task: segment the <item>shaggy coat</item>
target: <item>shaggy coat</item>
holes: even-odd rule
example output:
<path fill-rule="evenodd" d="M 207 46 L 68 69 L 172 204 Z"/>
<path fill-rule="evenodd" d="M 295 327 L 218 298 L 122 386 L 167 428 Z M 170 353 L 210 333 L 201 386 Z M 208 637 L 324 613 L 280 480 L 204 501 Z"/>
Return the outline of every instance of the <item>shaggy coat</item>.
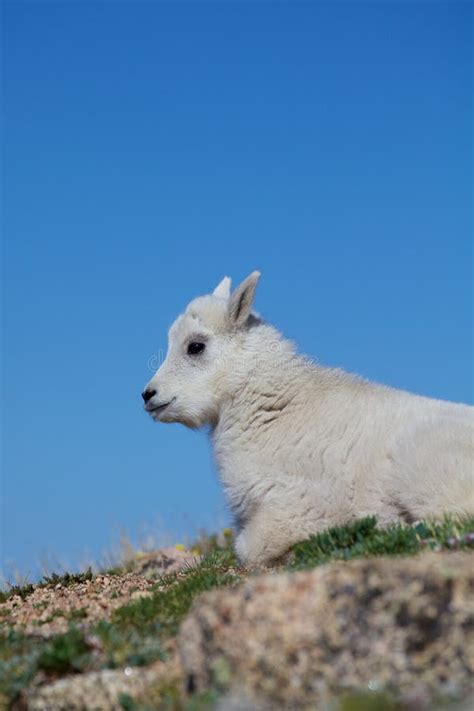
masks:
<path fill-rule="evenodd" d="M 341 525 L 365 515 L 376 515 L 381 525 L 449 515 L 460 516 L 474 513 L 473 456 L 474 411 L 472 407 L 422 397 L 366 381 L 339 370 L 322 367 L 297 354 L 292 344 L 251 312 L 259 272 L 252 273 L 231 295 L 229 278 L 223 279 L 212 295 L 195 299 L 170 329 L 168 357 L 144 390 L 145 409 L 158 421 L 181 422 L 191 427 L 209 426 L 220 476 L 238 531 L 235 548 L 240 559 L 246 565 L 261 565 L 284 554 L 291 545 L 330 526 Z"/>

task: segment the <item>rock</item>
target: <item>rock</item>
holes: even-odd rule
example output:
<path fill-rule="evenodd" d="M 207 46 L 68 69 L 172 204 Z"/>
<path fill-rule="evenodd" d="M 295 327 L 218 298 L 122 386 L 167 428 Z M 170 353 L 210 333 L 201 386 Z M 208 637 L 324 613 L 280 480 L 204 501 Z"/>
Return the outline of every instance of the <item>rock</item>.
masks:
<path fill-rule="evenodd" d="M 132 564 L 132 569 L 136 572 L 150 579 L 156 579 L 164 575 L 177 572 L 186 567 L 194 565 L 199 561 L 199 556 L 197 556 L 187 549 L 173 547 L 169 547 L 147 553 L 142 553 L 134 557 Z"/>
<path fill-rule="evenodd" d="M 215 705 L 212 709 L 212 711 L 279 711 L 279 709 L 267 704 L 263 705 L 248 697 L 240 692 L 234 691 L 224 695 L 217 700 Z M 303 711 L 312 711 L 312 709 L 305 710 Z"/>
<path fill-rule="evenodd" d="M 474 599 L 474 566 L 470 554 L 460 553 L 427 553 L 417 558 L 382 558 L 332 564 L 307 572 L 262 575 L 248 581 L 239 588 L 210 592 L 198 599 L 182 626 L 179 637 L 179 646 L 188 690 L 197 691 L 213 688 L 223 691 L 237 689 L 257 703 L 279 709 L 322 708 L 346 692 L 387 693 L 398 699 L 405 708 L 432 709 L 437 698 L 462 699 L 469 693 L 474 666 Z"/>
<path fill-rule="evenodd" d="M 168 662 L 157 662 L 145 668 L 129 667 L 118 670 L 105 670 L 66 677 L 38 688 L 30 690 L 24 704 L 29 711 L 82 711 L 86 709 L 92 711 L 123 711 L 124 707 L 121 702 L 126 695 L 139 704 L 143 698 L 159 705 L 162 695 L 161 688 L 167 690 L 173 685 L 180 686 L 180 669 L 175 659 Z"/>

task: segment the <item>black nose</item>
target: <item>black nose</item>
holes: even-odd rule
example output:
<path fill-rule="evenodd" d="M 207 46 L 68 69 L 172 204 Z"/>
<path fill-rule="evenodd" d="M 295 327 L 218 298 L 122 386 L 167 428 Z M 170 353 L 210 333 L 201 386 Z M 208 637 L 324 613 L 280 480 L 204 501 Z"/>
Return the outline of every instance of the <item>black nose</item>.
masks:
<path fill-rule="evenodd" d="M 156 394 L 156 390 L 152 390 L 148 389 L 141 393 L 144 402 L 146 403 Z"/>

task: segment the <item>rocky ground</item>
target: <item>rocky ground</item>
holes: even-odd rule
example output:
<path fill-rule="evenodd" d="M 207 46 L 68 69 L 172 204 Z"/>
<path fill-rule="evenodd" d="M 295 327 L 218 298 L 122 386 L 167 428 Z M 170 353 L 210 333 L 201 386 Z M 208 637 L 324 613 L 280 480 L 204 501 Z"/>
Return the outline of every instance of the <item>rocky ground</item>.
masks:
<path fill-rule="evenodd" d="M 311 711 L 387 711 L 399 709 L 470 709 L 474 663 L 474 568 L 473 564 L 474 522 L 423 524 L 380 531 L 371 518 L 344 528 L 333 529 L 295 547 L 288 562 L 270 570 L 248 571 L 238 567 L 233 553 L 231 535 L 203 541 L 190 551 L 175 547 L 133 557 L 126 570 L 54 576 L 37 585 L 5 591 L 0 607 L 0 708 L 52 711 L 82 709 L 141 711 L 160 709 L 176 711 Z"/>
<path fill-rule="evenodd" d="M 188 566 L 194 565 L 198 561 L 199 556 L 181 548 L 167 548 L 151 553 L 142 553 L 137 555 L 130 566 L 133 572 L 118 571 L 112 574 L 84 574 L 68 580 L 63 577 L 46 585 L 35 586 L 28 595 L 12 594 L 2 605 L 1 610 L 4 623 L 27 634 L 48 637 L 67 632 L 72 623 L 80 623 L 84 627 L 103 620 L 109 620 L 113 612 L 127 603 L 152 594 L 151 589 L 159 578 L 179 571 Z"/>

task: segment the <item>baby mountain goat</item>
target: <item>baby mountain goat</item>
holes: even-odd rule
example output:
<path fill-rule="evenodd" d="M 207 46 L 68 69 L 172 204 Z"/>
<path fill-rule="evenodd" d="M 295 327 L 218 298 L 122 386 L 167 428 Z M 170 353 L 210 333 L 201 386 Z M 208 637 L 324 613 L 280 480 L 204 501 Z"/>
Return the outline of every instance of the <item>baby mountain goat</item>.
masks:
<path fill-rule="evenodd" d="M 382 525 L 399 520 L 409 523 L 419 519 L 474 513 L 473 458 L 473 407 L 430 399 L 367 382 L 342 371 L 319 366 L 296 354 L 293 345 L 251 311 L 259 275 L 255 271 L 231 293 L 231 281 L 226 276 L 212 294 L 194 299 L 170 329 L 168 355 L 142 394 L 147 412 L 158 422 L 179 422 L 193 428 L 209 425 L 219 471 L 238 531 L 236 551 L 243 564 L 258 565 L 280 556 L 297 542 L 328 527 L 373 514 Z"/>

